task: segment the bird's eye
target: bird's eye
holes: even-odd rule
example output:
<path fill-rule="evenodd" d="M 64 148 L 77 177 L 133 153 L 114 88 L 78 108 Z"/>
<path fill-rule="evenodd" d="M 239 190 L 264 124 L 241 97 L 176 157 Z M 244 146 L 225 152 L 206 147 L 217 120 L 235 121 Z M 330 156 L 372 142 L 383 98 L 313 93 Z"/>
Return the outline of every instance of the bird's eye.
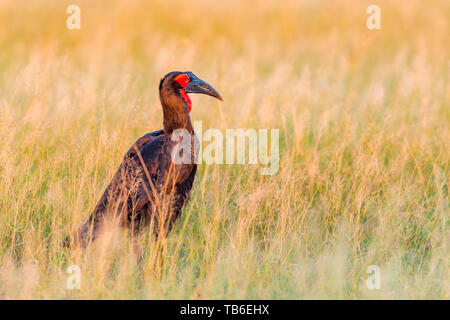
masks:
<path fill-rule="evenodd" d="M 175 80 L 179 85 L 183 87 L 187 86 L 187 85 L 190 81 L 190 79 L 188 75 L 184 74 L 180 74 L 174 78 L 174 82 Z"/>

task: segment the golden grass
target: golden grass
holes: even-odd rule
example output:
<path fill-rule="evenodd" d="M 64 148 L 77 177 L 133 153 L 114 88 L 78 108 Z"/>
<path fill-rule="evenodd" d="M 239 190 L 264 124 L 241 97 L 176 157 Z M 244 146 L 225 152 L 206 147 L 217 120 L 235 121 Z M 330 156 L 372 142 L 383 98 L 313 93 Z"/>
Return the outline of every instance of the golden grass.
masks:
<path fill-rule="evenodd" d="M 300 1 L 225 1 L 221 4 L 208 1 L 81 1 L 82 30 L 68 30 L 65 26 L 67 1 L 0 1 L 0 281 L 1 298 L 122 298 L 294 298 L 449 298 L 449 167 L 450 145 L 449 34 L 449 1 Z M 147 232 L 142 240 L 146 255 L 138 264 L 126 234 L 113 235 L 84 253 L 63 250 L 61 239 L 87 218 L 128 148 L 142 134 L 161 128 L 162 119 L 157 90 L 160 77 L 171 70 L 191 70 L 216 87 L 225 99 L 223 105 L 204 96 L 193 96 L 192 119 L 203 121 L 203 128 L 280 128 L 280 172 L 273 176 L 261 176 L 257 165 L 200 165 L 191 200 L 168 239 L 162 274 L 154 274 L 155 246 Z M 381 6 L 382 28 L 378 31 L 367 30 L 365 9 L 372 3 Z M 66 290 L 66 267 L 77 263 L 82 271 L 81 290 Z M 365 284 L 368 265 L 379 265 L 382 277 L 381 290 L 368 290 Z"/>

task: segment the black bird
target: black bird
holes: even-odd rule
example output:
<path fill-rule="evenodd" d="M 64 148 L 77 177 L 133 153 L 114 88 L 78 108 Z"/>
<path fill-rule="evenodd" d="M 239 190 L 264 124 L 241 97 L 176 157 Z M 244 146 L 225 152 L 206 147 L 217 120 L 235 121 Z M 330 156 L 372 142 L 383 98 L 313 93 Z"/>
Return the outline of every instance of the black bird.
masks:
<path fill-rule="evenodd" d="M 191 101 L 187 93 L 199 93 L 209 95 L 222 101 L 220 94 L 210 85 L 197 77 L 191 72 L 170 72 L 160 81 L 159 92 L 163 113 L 163 121 L 164 129 L 149 133 L 138 139 L 126 153 L 117 172 L 101 197 L 90 217 L 75 233 L 72 237 L 67 237 L 64 241 L 65 246 L 78 246 L 85 247 L 92 241 L 97 238 L 103 228 L 109 228 L 118 226 L 128 228 L 133 238 L 139 234 L 143 227 L 150 225 L 154 228 L 156 237 L 165 237 L 170 232 L 181 213 L 183 207 L 189 199 L 197 168 L 195 161 L 194 132 L 189 113 L 191 109 Z M 176 137 L 177 129 L 183 129 L 190 137 L 187 149 L 180 150 L 180 138 Z M 188 161 L 175 160 L 173 155 L 183 156 L 183 152 L 189 152 Z"/>

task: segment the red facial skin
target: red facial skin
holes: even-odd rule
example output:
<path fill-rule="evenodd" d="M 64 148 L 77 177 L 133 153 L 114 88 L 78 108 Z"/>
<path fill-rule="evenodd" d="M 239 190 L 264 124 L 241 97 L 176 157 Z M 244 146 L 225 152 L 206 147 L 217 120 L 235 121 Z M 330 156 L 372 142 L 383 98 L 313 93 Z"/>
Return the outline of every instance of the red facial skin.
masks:
<path fill-rule="evenodd" d="M 186 92 L 185 93 L 185 88 L 188 84 L 190 81 L 188 75 L 184 74 L 180 74 L 173 79 L 178 82 L 182 88 L 181 90 L 180 88 L 180 93 L 185 102 L 188 104 L 188 109 L 190 113 L 191 111 L 191 102 L 190 98 Z"/>

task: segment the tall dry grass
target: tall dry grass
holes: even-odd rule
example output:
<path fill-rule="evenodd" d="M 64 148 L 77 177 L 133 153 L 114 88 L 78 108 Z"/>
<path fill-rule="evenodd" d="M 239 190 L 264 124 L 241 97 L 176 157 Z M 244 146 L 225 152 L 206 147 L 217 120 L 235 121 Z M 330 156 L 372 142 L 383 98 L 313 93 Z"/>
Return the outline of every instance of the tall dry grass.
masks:
<path fill-rule="evenodd" d="M 215 3 L 208 1 L 77 1 L 82 11 L 82 30 L 67 30 L 65 9 L 72 1 L 15 1 L 0 1 L 0 297 L 5 298 L 144 298 L 148 299 L 171 298 L 449 298 L 449 166 L 450 144 L 449 35 L 450 7 L 448 1 L 375 1 L 381 8 L 382 27 L 378 32 L 366 29 L 366 7 L 374 1 L 230 1 Z M 106 237 L 85 253 L 63 250 L 60 241 L 88 216 L 130 145 L 144 133 L 162 128 L 162 119 L 157 90 L 160 77 L 171 70 L 191 70 L 217 88 L 226 101 L 222 104 L 203 96 L 193 96 L 192 119 L 203 121 L 203 128 L 280 128 L 280 170 L 275 176 L 261 176 L 257 165 L 200 165 L 191 200 L 168 240 L 161 274 L 154 274 L 155 245 L 148 233 L 142 238 L 145 257 L 138 263 L 125 233 Z M 74 263 L 81 267 L 81 290 L 68 290 L 66 268 Z M 381 290 L 368 290 L 365 283 L 369 265 L 381 267 Z"/>

